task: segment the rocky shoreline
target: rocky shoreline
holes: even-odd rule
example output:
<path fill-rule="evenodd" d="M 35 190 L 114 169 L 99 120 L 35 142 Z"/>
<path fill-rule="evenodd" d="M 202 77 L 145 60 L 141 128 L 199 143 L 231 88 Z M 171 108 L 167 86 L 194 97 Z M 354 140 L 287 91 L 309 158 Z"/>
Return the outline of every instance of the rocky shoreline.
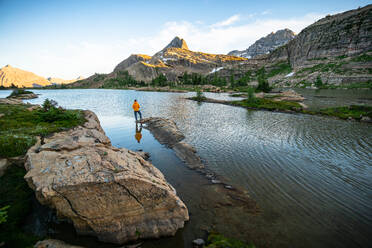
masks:
<path fill-rule="evenodd" d="M 71 220 L 78 234 L 97 236 L 100 241 L 122 244 L 129 241 L 144 238 L 155 238 L 172 235 L 189 219 L 187 208 L 177 195 L 175 190 L 165 179 L 162 173 L 149 162 L 145 160 L 138 154 L 124 148 L 117 148 L 113 146 L 101 127 L 97 117 L 92 111 L 84 111 L 87 122 L 83 125 L 64 132 L 57 133 L 39 140 L 27 153 L 25 165 L 27 172 L 25 179 L 34 191 L 39 202 L 56 210 L 58 216 Z"/>

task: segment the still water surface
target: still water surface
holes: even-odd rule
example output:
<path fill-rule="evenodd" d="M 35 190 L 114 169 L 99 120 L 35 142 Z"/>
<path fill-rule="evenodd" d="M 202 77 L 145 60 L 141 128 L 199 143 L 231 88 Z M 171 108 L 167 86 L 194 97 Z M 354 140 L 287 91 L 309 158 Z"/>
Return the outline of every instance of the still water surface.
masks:
<path fill-rule="evenodd" d="M 203 229 L 210 227 L 235 237 L 253 241 L 258 247 L 372 247 L 372 125 L 363 123 L 344 121 L 325 117 L 257 111 L 251 111 L 241 108 L 209 103 L 199 103 L 183 99 L 192 93 L 143 92 L 120 90 L 93 90 L 39 90 L 34 92 L 41 94 L 38 99 L 28 100 L 32 103 L 41 103 L 46 98 L 55 99 L 62 107 L 71 108 L 90 109 L 97 114 L 104 129 L 114 145 L 135 150 L 140 149 L 150 152 L 152 161 L 164 174 L 169 182 L 173 184 L 191 212 L 191 221 L 173 238 L 145 243 L 145 247 L 176 247 L 189 246 L 193 238 L 203 235 Z M 215 204 L 219 193 L 210 188 L 207 180 L 195 172 L 188 170 L 177 158 L 172 151 L 159 144 L 147 130 L 142 130 L 142 138 L 139 144 L 135 137 L 136 128 L 131 106 L 133 99 L 139 99 L 144 117 L 157 116 L 169 118 L 175 121 L 186 137 L 186 141 L 194 146 L 209 168 L 232 185 L 246 189 L 262 210 L 258 215 L 248 214 L 242 209 Z M 215 94 L 209 93 L 210 97 L 225 99 L 229 98 L 227 94 Z M 371 91 L 364 91 L 362 98 L 371 98 Z"/>

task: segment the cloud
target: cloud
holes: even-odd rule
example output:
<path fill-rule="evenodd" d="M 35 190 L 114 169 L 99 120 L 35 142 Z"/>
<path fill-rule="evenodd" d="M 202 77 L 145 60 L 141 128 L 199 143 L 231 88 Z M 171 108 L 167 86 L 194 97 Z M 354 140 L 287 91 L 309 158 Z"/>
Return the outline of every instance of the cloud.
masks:
<path fill-rule="evenodd" d="M 239 49 L 245 49 L 260 38 L 278 30 L 288 28 L 297 33 L 307 26 L 326 15 L 324 14 L 311 13 L 304 16 L 293 18 L 284 19 L 264 18 L 257 18 L 248 20 L 248 22 L 238 25 L 227 25 L 227 23 L 233 23 L 230 18 L 212 25 L 200 24 L 185 21 L 181 22 L 171 22 L 165 23 L 161 30 L 155 36 L 137 39 L 133 39 L 133 42 L 142 45 L 142 49 L 148 53 L 152 54 L 161 49 L 168 44 L 170 40 L 176 36 L 184 38 L 191 50 L 225 54 L 232 50 Z M 147 43 L 141 43 L 145 39 Z"/>
<path fill-rule="evenodd" d="M 240 20 L 240 15 L 237 14 L 232 16 L 227 19 L 220 22 L 214 23 L 216 24 L 211 25 L 211 27 L 222 27 L 231 25 L 239 20 Z"/>
<path fill-rule="evenodd" d="M 281 29 L 288 28 L 297 33 L 306 27 L 325 15 L 325 14 L 310 13 L 304 16 L 291 18 L 267 18 L 261 15 L 255 15 L 254 18 L 246 18 L 243 16 L 235 15 L 214 24 L 207 24 L 202 22 L 174 21 L 165 23 L 154 35 L 149 36 L 137 35 L 139 36 L 118 40 L 111 40 L 107 39 L 99 42 L 95 40 L 82 40 L 72 41 L 57 49 L 43 49 L 42 51 L 35 49 L 27 54 L 23 54 L 23 57 L 28 58 L 21 64 L 12 63 L 12 61 L 6 61 L 25 70 L 29 70 L 45 77 L 51 76 L 69 79 L 75 78 L 81 75 L 87 77 L 96 73 L 107 73 L 112 72 L 115 66 L 131 54 L 136 53 L 141 53 L 152 55 L 164 48 L 176 35 L 185 39 L 190 50 L 225 54 L 233 50 L 244 50 L 260 38 L 274 31 Z M 239 20 L 239 24 L 235 23 Z"/>
<path fill-rule="evenodd" d="M 267 15 L 272 13 L 272 11 L 268 9 L 269 10 L 266 10 L 262 12 L 261 11 L 261 15 Z"/>

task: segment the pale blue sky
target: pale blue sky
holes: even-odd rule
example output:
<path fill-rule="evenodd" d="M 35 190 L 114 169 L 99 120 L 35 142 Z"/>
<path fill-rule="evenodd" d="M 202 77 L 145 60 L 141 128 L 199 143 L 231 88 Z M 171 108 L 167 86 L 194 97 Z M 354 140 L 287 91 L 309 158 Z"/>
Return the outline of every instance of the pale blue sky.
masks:
<path fill-rule="evenodd" d="M 86 77 L 96 72 L 105 73 L 111 72 L 116 64 L 133 53 L 146 53 L 150 55 L 161 49 L 176 35 L 186 39 L 189 49 L 214 53 L 226 53 L 235 49 L 244 49 L 261 37 L 282 28 L 289 28 L 297 32 L 325 15 L 344 11 L 367 5 L 370 1 L 356 0 L 342 0 L 276 1 L 232 1 L 205 0 L 195 1 L 147 1 L 143 0 L 127 1 L 61 0 L 37 1 L 0 0 L 0 67 L 10 64 L 16 67 L 34 72 L 45 77 L 51 76 L 69 79 L 82 75 Z"/>

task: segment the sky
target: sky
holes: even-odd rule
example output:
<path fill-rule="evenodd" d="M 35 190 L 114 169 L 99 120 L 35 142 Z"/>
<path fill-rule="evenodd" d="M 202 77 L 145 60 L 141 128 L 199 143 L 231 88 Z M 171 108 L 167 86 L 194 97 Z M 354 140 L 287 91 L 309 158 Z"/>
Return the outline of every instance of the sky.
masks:
<path fill-rule="evenodd" d="M 81 76 L 87 77 L 96 73 L 111 73 L 115 66 L 131 54 L 138 53 L 152 55 L 163 48 L 176 36 L 184 38 L 190 50 L 225 54 L 230 51 L 246 49 L 258 39 L 280 29 L 288 28 L 297 33 L 317 20 L 329 14 L 333 14 L 365 6 L 371 2 L 363 0 L 282 0 L 257 1 L 245 0 L 190 0 L 184 1 L 148 0 L 24 0 L 0 0 L 0 67 L 8 65 L 33 72 L 41 76 L 71 79 Z"/>

